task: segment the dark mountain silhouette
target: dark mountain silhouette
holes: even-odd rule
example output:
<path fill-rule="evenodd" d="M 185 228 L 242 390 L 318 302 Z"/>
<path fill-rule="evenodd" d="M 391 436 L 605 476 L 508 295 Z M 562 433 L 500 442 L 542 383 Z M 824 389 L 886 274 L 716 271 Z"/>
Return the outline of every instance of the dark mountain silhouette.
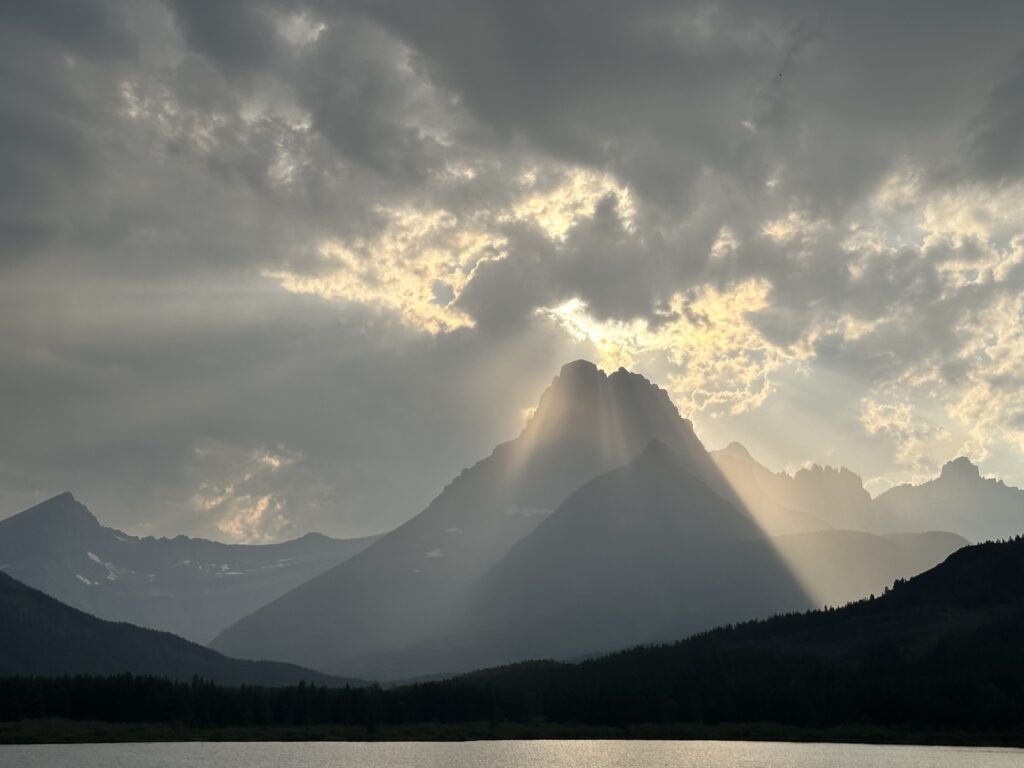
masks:
<path fill-rule="evenodd" d="M 663 641 L 730 622 L 858 599 L 883 590 L 889 584 L 932 567 L 968 542 L 952 534 L 909 534 L 887 537 L 856 531 L 825 530 L 768 538 L 746 512 L 720 496 L 688 471 L 687 461 L 663 444 L 654 440 L 641 455 L 625 466 L 594 479 L 574 493 L 488 573 L 464 611 L 432 641 L 396 654 L 376 670 L 383 677 L 398 678 L 431 669 L 453 671 L 532 658 L 573 658 L 648 642 Z"/>
<path fill-rule="evenodd" d="M 1024 490 L 1005 485 L 1002 481 L 982 477 L 978 467 L 965 457 L 960 457 L 943 465 L 940 477 L 917 486 L 901 485 L 880 494 L 874 501 L 877 519 L 890 530 L 919 530 L 923 527 L 953 531 L 975 542 L 1010 537 L 1024 533 Z"/>
<path fill-rule="evenodd" d="M 1024 640 L 1024 539 L 963 547 L 936 567 L 909 580 L 896 582 L 884 595 L 840 608 L 795 614 L 720 628 L 671 644 L 636 648 L 576 664 L 543 661 L 513 665 L 387 692 L 380 710 L 395 712 L 399 722 L 420 720 L 471 721 L 480 719 L 585 723 L 607 725 L 661 722 L 778 722 L 809 727 L 868 723 L 926 731 L 978 729 L 1010 731 L 1024 727 L 1024 667 L 1020 650 Z"/>
<path fill-rule="evenodd" d="M 415 650 L 416 664 L 423 664 L 422 655 L 432 650 L 440 655 L 429 662 L 436 669 L 463 670 L 490 664 L 540 657 L 565 658 L 608 651 L 642 642 L 670 639 L 728 621 L 809 607 L 813 604 L 748 514 L 718 494 L 690 471 L 688 461 L 661 442 L 652 441 L 636 459 L 583 485 L 491 570 L 463 614 L 446 629 L 444 641 Z M 400 676 L 416 670 L 399 666 L 386 670 L 387 676 Z"/>
<path fill-rule="evenodd" d="M 178 680 L 191 680 L 195 675 L 225 685 L 255 685 L 272 686 L 295 685 L 302 681 L 323 685 L 340 686 L 359 682 L 329 676 L 290 664 L 235 660 L 169 633 L 137 627 L 129 624 L 105 621 L 68 606 L 0 572 L 0 675 L 47 676 L 80 674 L 107 675 L 125 673 L 160 676 Z"/>
<path fill-rule="evenodd" d="M 424 641 L 450 624 L 482 577 L 572 492 L 596 476 L 628 462 L 655 438 L 673 449 L 700 481 L 727 499 L 733 494 L 693 432 L 692 424 L 681 417 L 665 392 L 640 376 L 621 369 L 609 376 L 584 360 L 566 364 L 542 397 L 535 413 L 518 438 L 498 446 L 490 456 L 463 472 L 421 513 L 355 557 L 303 585 L 224 631 L 211 645 L 226 653 L 247 658 L 276 658 L 323 668 L 373 671 L 381 657 Z"/>
<path fill-rule="evenodd" d="M 274 545 L 232 545 L 181 536 L 174 538 L 137 538 L 101 525 L 88 509 L 67 492 L 0 522 L 0 570 L 68 604 L 101 617 L 169 631 L 199 642 L 209 642 L 222 628 L 369 546 L 375 537 L 340 541 L 316 534 Z"/>

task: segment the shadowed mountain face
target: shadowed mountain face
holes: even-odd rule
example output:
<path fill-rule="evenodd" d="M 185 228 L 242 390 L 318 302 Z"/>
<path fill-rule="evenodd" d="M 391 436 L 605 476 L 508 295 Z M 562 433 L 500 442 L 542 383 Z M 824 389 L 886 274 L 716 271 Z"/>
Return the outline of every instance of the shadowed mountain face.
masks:
<path fill-rule="evenodd" d="M 882 591 L 895 581 L 928 569 L 968 542 L 952 534 L 906 534 L 890 537 L 849 530 L 821 530 L 767 539 L 749 515 L 689 472 L 687 460 L 655 440 L 635 460 L 588 483 L 572 495 L 486 575 L 466 607 L 436 638 L 382 660 L 373 673 L 395 679 L 431 670 L 453 672 L 534 658 L 573 658 L 637 644 L 670 640 L 726 623 L 830 604 L 840 604 Z"/>
<path fill-rule="evenodd" d="M 917 486 L 903 485 L 893 488 L 878 496 L 874 501 L 877 518 L 890 530 L 919 530 L 925 527 L 953 531 L 973 541 L 1002 539 L 1024 534 L 1024 490 L 1005 485 L 1002 481 L 981 477 L 978 467 L 963 456 L 944 465 L 938 478 Z"/>
<path fill-rule="evenodd" d="M 323 685 L 336 686 L 360 682 L 335 678 L 290 664 L 235 660 L 171 634 L 102 620 L 66 605 L 0 572 L 0 622 L 4 628 L 0 635 L 0 675 L 49 676 L 72 674 L 109 675 L 123 673 L 158 676 L 187 681 L 195 675 L 225 685 L 253 685 L 274 686 L 295 685 L 302 681 Z"/>
<path fill-rule="evenodd" d="M 410 674 L 427 654 L 431 667 L 451 671 L 532 658 L 569 658 L 682 635 L 737 619 L 811 607 L 811 602 L 749 516 L 690 471 L 688 460 L 656 440 L 630 463 L 594 479 L 572 495 L 504 558 L 485 578 L 465 611 L 448 627 L 444 637 L 415 650 L 415 662 L 398 655 L 387 675 Z"/>
<path fill-rule="evenodd" d="M 952 553 L 969 544 L 964 538 L 947 532 L 927 532 L 880 535 L 862 531 L 840 530 L 824 530 L 774 537 L 771 541 L 774 550 L 789 567 L 791 572 L 805 588 L 816 607 L 844 605 L 849 602 L 881 593 L 895 581 L 915 576 L 941 562 Z"/>
<path fill-rule="evenodd" d="M 422 720 L 471 721 L 483 719 L 619 725 L 661 722 L 775 722 L 818 727 L 858 723 L 958 734 L 966 732 L 1019 733 L 1024 719 L 1024 673 L 1019 656 L 1024 634 L 1024 537 L 1013 541 L 965 547 L 934 568 L 890 589 L 885 595 L 837 609 L 790 615 L 719 629 L 668 645 L 635 648 L 574 665 L 545 661 L 489 669 L 415 689 L 397 688 L 389 693 L 391 710 L 404 712 L 414 707 Z"/>
<path fill-rule="evenodd" d="M 382 659 L 437 635 L 457 617 L 484 575 L 573 492 L 589 480 L 629 461 L 654 439 L 673 449 L 697 480 L 726 499 L 733 495 L 696 436 L 689 421 L 681 418 L 665 392 L 638 375 L 620 370 L 608 376 L 586 360 L 567 364 L 542 397 L 535 414 L 518 438 L 498 446 L 490 456 L 462 473 L 424 511 L 356 557 L 310 581 L 223 632 L 212 645 L 224 652 L 247 658 L 274 658 L 305 663 L 321 669 L 377 670 Z"/>
<path fill-rule="evenodd" d="M 67 492 L 0 522 L 0 570 L 70 605 L 104 618 L 170 631 L 198 642 L 208 642 L 223 628 L 302 583 L 369 546 L 376 537 L 344 541 L 313 534 L 296 540 L 274 545 L 232 545 L 181 536 L 171 539 L 137 538 L 102 526 L 86 507 Z"/>

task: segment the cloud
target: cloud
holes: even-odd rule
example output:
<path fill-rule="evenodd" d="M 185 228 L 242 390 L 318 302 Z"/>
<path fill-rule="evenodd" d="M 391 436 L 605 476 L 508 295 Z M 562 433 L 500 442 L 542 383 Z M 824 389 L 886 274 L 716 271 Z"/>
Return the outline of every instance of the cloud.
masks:
<path fill-rule="evenodd" d="M 289 292 L 362 303 L 394 312 L 408 325 L 433 334 L 472 325 L 472 319 L 453 305 L 453 301 L 466 283 L 473 269 L 484 259 L 500 257 L 504 242 L 484 232 L 461 228 L 457 218 L 445 211 L 380 210 L 389 222 L 383 233 L 372 241 L 357 239 L 350 245 L 336 241 L 324 241 L 317 246 L 319 274 L 303 274 L 290 271 L 266 271 L 265 275 L 278 281 Z"/>
<path fill-rule="evenodd" d="M 841 413 L 848 437 L 826 418 L 806 417 L 812 436 L 766 444 L 764 459 L 777 466 L 801 465 L 814 445 L 845 445 L 842 462 L 886 483 L 932 472 L 954 450 L 985 458 L 985 471 L 1022 484 L 1020 295 L 1024 292 L 1024 168 L 1020 155 L 1021 7 L 1009 2 L 978 10 L 961 3 L 639 2 L 630 4 L 269 0 L 218 3 L 109 1 L 14 3 L 0 10 L 0 395 L 9 406 L 0 412 L 0 503 L 11 513 L 48 490 L 74 489 L 108 521 L 141 531 L 267 538 L 320 526 L 334 533 L 380 531 L 414 514 L 458 470 L 516 431 L 543 385 L 568 356 L 597 355 L 605 365 L 631 364 L 666 384 L 700 429 L 750 443 L 776 414 Z M 242 483 L 253 451 L 277 447 L 302 460 Z M 198 515 L 189 499 L 215 499 L 231 485 L 218 515 Z M 224 460 L 196 456 L 213 445 Z"/>
<path fill-rule="evenodd" d="M 549 172 L 541 179 L 535 170 L 527 169 L 516 180 L 517 187 L 507 206 L 494 208 L 485 203 L 457 214 L 446 209 L 422 210 L 411 208 L 392 209 L 381 206 L 375 212 L 383 224 L 372 239 L 326 240 L 316 244 L 316 258 L 289 269 L 264 271 L 264 276 L 277 280 L 288 292 L 314 295 L 324 299 L 356 302 L 395 313 L 407 326 L 434 334 L 476 325 L 460 296 L 482 265 L 506 259 L 509 245 L 507 227 L 529 227 L 557 247 L 582 222 L 594 218 L 597 207 L 605 200 L 613 200 L 617 213 L 627 220 L 631 213 L 628 191 L 615 186 L 609 177 L 576 169 Z M 475 179 L 472 168 L 450 170 L 444 182 L 457 185 Z"/>
<path fill-rule="evenodd" d="M 891 437 L 895 445 L 895 458 L 899 466 L 913 471 L 915 480 L 929 479 L 936 466 L 949 458 L 942 452 L 951 436 L 945 429 L 919 417 L 915 412 L 914 406 L 906 399 L 899 399 L 899 394 L 893 393 L 890 400 L 884 401 L 872 396 L 865 397 L 861 402 L 861 422 L 869 435 L 886 434 Z"/>
<path fill-rule="evenodd" d="M 198 529 L 218 538 L 247 543 L 266 543 L 299 533 L 292 518 L 291 507 L 298 507 L 308 514 L 309 507 L 318 503 L 326 490 L 312 482 L 303 489 L 305 498 L 296 498 L 294 491 L 297 483 L 287 483 L 293 490 L 290 494 L 282 492 L 281 474 L 301 473 L 302 454 L 289 451 L 282 445 L 270 450 L 262 446 L 246 450 L 222 444 L 206 443 L 193 449 L 194 492 L 187 502 L 192 511 L 203 519 Z"/>
<path fill-rule="evenodd" d="M 762 404 L 772 391 L 771 374 L 784 366 L 795 364 L 811 356 L 806 344 L 783 348 L 768 342 L 750 322 L 749 317 L 769 305 L 770 285 L 765 281 L 747 281 L 724 293 L 707 286 L 675 294 L 660 311 L 658 324 L 638 319 L 628 322 L 596 320 L 588 314 L 586 304 L 576 298 L 557 306 L 537 310 L 541 315 L 562 325 L 576 338 L 589 341 L 596 351 L 599 363 L 609 369 L 634 366 L 643 356 L 662 355 L 668 363 L 668 385 L 676 404 L 686 414 L 704 413 L 711 416 L 741 413 Z"/>

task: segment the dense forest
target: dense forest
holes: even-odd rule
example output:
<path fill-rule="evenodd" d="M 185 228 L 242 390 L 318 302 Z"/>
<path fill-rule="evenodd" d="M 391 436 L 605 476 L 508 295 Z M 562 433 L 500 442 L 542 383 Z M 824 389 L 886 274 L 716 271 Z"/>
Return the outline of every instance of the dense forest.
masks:
<path fill-rule="evenodd" d="M 379 725 L 433 722 L 543 722 L 613 726 L 641 723 L 773 722 L 795 726 L 824 727 L 850 723 L 931 730 L 1024 731 L 1024 538 L 964 548 L 932 571 L 898 583 L 884 595 L 839 608 L 797 614 L 720 629 L 669 645 L 637 648 L 582 663 L 528 662 L 438 681 L 394 687 L 332 688 L 304 684 L 287 688 L 223 687 L 196 679 L 189 683 L 142 676 L 25 678 L 0 679 L 0 719 L 57 718 L 129 722 L 175 722 L 197 727 L 332 724 L 355 725 L 371 731 Z"/>

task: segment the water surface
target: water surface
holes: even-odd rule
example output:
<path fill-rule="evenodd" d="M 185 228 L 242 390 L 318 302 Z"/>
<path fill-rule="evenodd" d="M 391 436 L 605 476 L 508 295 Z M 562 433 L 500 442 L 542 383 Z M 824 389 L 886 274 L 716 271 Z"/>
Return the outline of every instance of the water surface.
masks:
<path fill-rule="evenodd" d="M 392 742 L 384 743 L 294 742 L 108 744 L 0 746 L 0 766 L 24 768 L 322 768 L 565 768 L 960 768 L 1021 768 L 1024 764 L 1024 750 L 980 748 L 702 741 L 489 741 L 453 743 Z"/>

